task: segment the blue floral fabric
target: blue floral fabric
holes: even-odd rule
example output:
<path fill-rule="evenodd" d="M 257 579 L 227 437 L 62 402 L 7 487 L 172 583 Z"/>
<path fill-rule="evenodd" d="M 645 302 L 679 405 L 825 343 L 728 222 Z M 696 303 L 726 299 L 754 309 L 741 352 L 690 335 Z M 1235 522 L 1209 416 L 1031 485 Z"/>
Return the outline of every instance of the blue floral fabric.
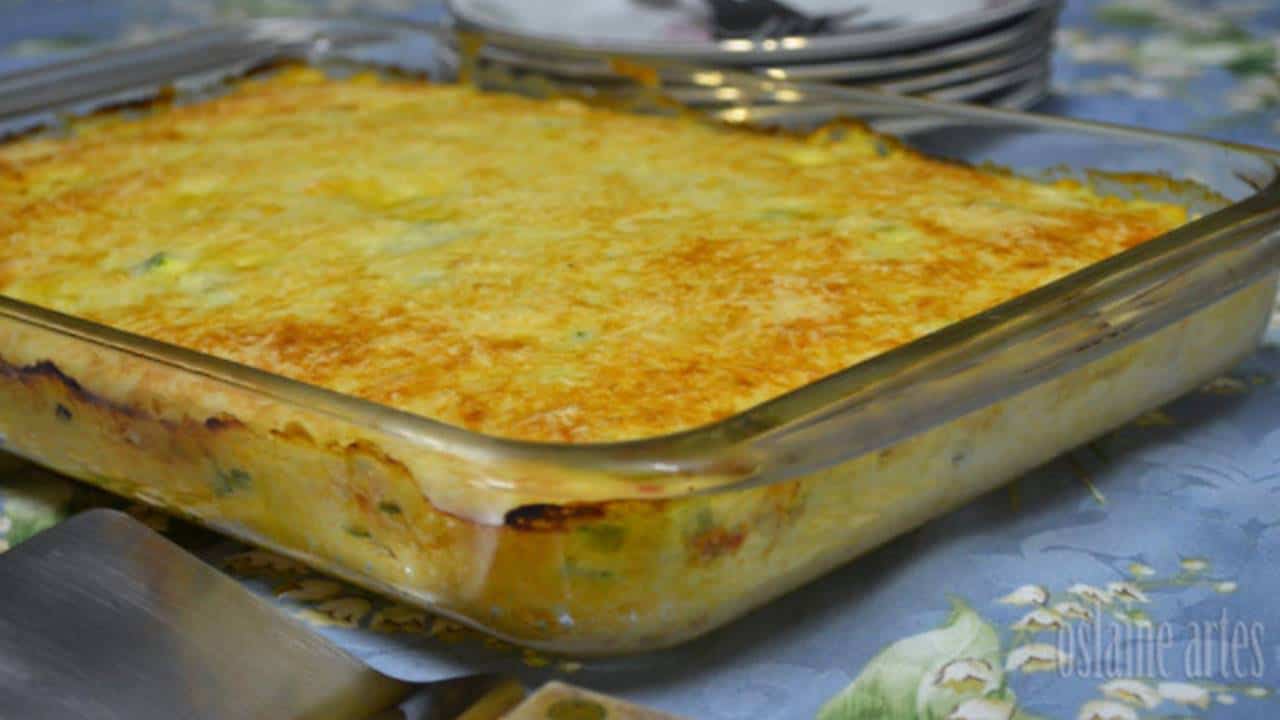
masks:
<path fill-rule="evenodd" d="M 949 718 L 1121 720 L 1180 717 L 1271 719 L 1280 712 L 1280 460 L 1280 328 L 1274 323 L 1261 350 L 1224 377 L 1084 447 L 701 640 L 665 653 L 623 661 L 582 663 L 509 647 L 422 611 L 393 604 L 281 558 L 179 524 L 149 509 L 129 505 L 13 459 L 0 458 L 0 551 L 85 506 L 114 502 L 176 538 L 380 669 L 414 681 L 485 669 L 513 673 L 533 685 L 553 676 L 666 711 L 719 720 L 819 717 L 823 720 Z M 1057 39 L 1054 94 L 1039 111 L 1274 146 L 1280 145 L 1280 6 L 1272 2 L 1067 2 Z M 222 16 L 357 11 L 436 19 L 440 6 L 411 0 L 198 0 L 0 0 L 0 71 L 113 42 L 137 39 Z"/>

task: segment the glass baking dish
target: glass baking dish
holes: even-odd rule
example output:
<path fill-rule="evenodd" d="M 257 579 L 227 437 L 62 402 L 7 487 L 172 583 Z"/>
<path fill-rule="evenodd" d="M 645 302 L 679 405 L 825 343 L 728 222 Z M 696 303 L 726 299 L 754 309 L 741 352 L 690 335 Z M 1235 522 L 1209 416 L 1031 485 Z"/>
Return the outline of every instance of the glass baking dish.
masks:
<path fill-rule="evenodd" d="M 62 115 L 146 100 L 167 88 L 193 103 L 227 77 L 286 59 L 331 65 L 369 63 L 532 93 L 586 93 L 592 101 L 658 112 L 691 111 L 670 97 L 693 87 L 714 89 L 698 112 L 726 122 L 804 126 L 850 116 L 929 154 L 1047 177 L 1077 175 L 1108 192 L 1179 198 L 1201 215 L 1182 228 L 1004 304 L 720 422 L 678 434 L 610 444 L 533 443 L 486 436 L 0 296 L 0 437 L 5 448 L 75 477 L 165 508 L 378 591 L 531 647 L 582 655 L 616 654 L 669 646 L 700 634 L 1213 377 L 1253 350 L 1272 311 L 1280 252 L 1280 182 L 1274 153 L 1198 139 L 641 61 L 613 61 L 623 80 L 586 89 L 559 78 L 489 68 L 475 51 L 486 40 L 437 28 L 363 21 L 267 20 L 222 27 L 0 78 L 0 123 L 11 132 L 49 124 Z"/>

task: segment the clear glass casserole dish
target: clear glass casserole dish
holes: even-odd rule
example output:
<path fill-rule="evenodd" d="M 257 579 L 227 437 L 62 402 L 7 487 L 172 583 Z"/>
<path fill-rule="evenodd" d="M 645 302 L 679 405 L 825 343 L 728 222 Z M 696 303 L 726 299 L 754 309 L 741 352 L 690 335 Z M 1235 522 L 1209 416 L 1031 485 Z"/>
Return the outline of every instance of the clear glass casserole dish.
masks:
<path fill-rule="evenodd" d="M 671 108 L 684 93 L 722 121 L 803 126 L 850 116 L 931 155 L 1046 176 L 1077 175 L 1110 192 L 1170 196 L 1206 214 L 1182 228 L 997 307 L 714 424 L 672 435 L 608 444 L 535 443 L 487 436 L 0 296 L 0 433 L 4 447 L 73 476 L 179 513 L 360 584 L 529 646 L 574 654 L 612 654 L 663 647 L 699 635 L 867 550 L 1213 377 L 1253 349 L 1272 311 L 1280 252 L 1280 186 L 1275 155 L 1251 148 L 1033 116 L 632 61 L 616 65 L 629 81 L 591 89 L 596 101 L 638 109 Z M 222 78 L 279 60 L 388 65 L 537 93 L 586 90 L 547 76 L 512 76 L 472 62 L 479 37 L 465 37 L 461 64 L 444 30 L 352 21 L 261 21 L 107 53 L 0 79 L 0 119 L 10 130 L 38 126 L 59 115 L 145 99 L 167 86 L 193 98 Z"/>

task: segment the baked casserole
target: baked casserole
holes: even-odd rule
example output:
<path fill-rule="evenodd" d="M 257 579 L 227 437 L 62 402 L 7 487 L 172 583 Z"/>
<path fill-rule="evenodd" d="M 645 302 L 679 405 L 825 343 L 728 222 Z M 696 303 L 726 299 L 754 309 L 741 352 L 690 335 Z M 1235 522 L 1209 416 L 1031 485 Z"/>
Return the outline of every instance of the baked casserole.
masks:
<path fill-rule="evenodd" d="M 925 157 L 852 123 L 834 123 L 806 136 L 737 129 L 683 118 L 629 114 L 569 100 L 544 100 L 365 75 L 336 79 L 304 67 L 242 81 L 217 99 L 76 121 L 68 137 L 31 137 L 0 147 L 0 294 L 489 436 L 537 442 L 590 444 L 654 438 L 713 424 L 1120 253 L 1187 222 L 1187 211 L 1174 203 L 1105 196 L 1075 181 L 1043 182 Z M 0 432 L 25 453 L 62 459 L 62 470 L 243 535 L 527 644 L 591 653 L 659 646 L 698 634 L 962 500 L 1053 450 L 1024 419 L 1052 412 L 1077 442 L 1168 394 L 1167 388 L 1121 388 L 1125 367 L 1179 356 L 1192 335 L 1223 350 L 1178 361 L 1202 376 L 1240 353 L 1241 321 L 1268 299 L 1260 287 L 1068 375 L 1068 382 L 1026 393 L 884 451 L 801 479 L 728 494 L 556 504 L 540 502 L 560 481 L 533 468 L 497 479 L 371 440 L 350 424 L 284 407 L 128 357 L 99 355 L 22 327 L 0 326 L 0 404 Z M 488 491 L 504 482 L 510 491 L 501 503 Z"/>

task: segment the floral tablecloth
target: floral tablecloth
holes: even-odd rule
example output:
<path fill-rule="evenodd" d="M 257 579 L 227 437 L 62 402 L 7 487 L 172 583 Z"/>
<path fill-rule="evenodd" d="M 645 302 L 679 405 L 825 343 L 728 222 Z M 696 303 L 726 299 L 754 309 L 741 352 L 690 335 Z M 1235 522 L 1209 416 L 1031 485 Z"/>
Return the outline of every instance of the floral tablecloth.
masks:
<path fill-rule="evenodd" d="M 0 455 L 0 551 L 84 507 L 120 505 L 223 568 L 383 671 L 416 681 L 479 668 L 513 673 L 532 685 L 555 677 L 671 712 L 708 719 L 845 718 L 1236 718 L 1280 718 L 1280 425 L 1280 322 L 1257 353 L 1226 376 L 827 576 L 712 635 L 666 654 L 620 664 L 573 662 L 515 648 L 315 574 L 296 563 L 222 539 Z M 1064 14 L 1055 63 L 1055 93 L 1039 111 L 1207 135 L 1263 145 L 1280 145 L 1280 2 L 1078 2 L 1071 0 Z M 402 0 L 0 0 L 0 71 L 107 42 L 134 39 L 221 17 L 354 10 L 434 18 L 441 12 L 437 4 Z"/>

